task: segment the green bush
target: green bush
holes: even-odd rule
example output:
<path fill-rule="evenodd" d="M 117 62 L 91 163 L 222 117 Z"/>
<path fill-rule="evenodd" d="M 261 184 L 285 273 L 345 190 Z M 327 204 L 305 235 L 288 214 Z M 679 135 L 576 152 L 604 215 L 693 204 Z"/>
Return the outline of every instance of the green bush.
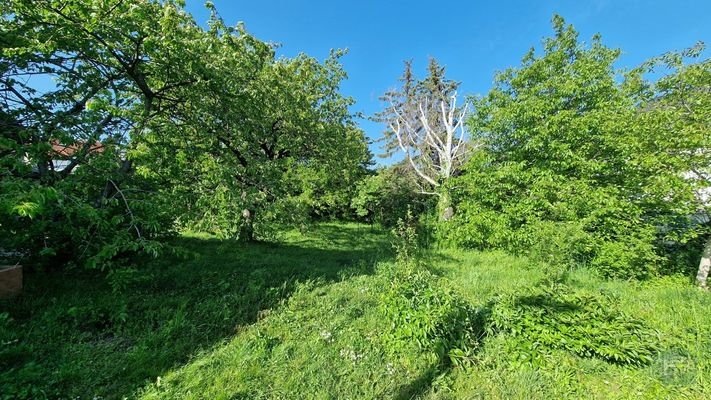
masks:
<path fill-rule="evenodd" d="M 536 365 L 544 363 L 551 351 L 557 350 L 567 351 L 584 358 L 598 358 L 614 364 L 629 365 L 646 365 L 651 362 L 659 347 L 656 333 L 641 322 L 619 310 L 614 299 L 604 295 L 577 291 L 562 285 L 555 285 L 551 287 L 533 289 L 518 295 L 511 294 L 502 296 L 493 303 L 487 331 L 491 335 L 504 334 L 511 338 L 507 352 L 516 360 Z"/>
<path fill-rule="evenodd" d="M 393 245 L 396 255 L 396 263 L 380 265 L 379 275 L 384 277 L 389 284 L 380 296 L 379 307 L 384 319 L 390 326 L 390 330 L 383 335 L 387 348 L 394 352 L 407 351 L 413 343 L 421 350 L 434 351 L 443 363 L 465 364 L 469 362 L 483 331 L 483 326 L 475 309 L 451 287 L 448 282 L 429 271 L 423 261 L 417 230 L 417 224 L 409 209 L 403 219 L 399 219 L 393 233 L 394 238 Z"/>
<path fill-rule="evenodd" d="M 446 363 L 467 364 L 478 346 L 478 341 L 483 331 L 479 315 L 474 308 L 444 281 L 425 269 L 399 265 L 391 265 L 380 270 L 388 277 L 390 284 L 380 296 L 380 310 L 390 326 L 390 331 L 384 334 L 388 349 L 395 352 L 407 350 L 413 342 L 421 350 L 435 351 Z"/>
<path fill-rule="evenodd" d="M 103 165 L 117 161 L 109 154 L 103 154 L 92 163 L 77 168 L 75 172 L 63 180 L 50 185 L 28 179 L 5 177 L 0 181 L 0 229 L 3 233 L 0 237 L 0 248 L 17 251 L 23 255 L 15 261 L 30 267 L 51 267 L 55 268 L 73 265 L 105 270 L 130 263 L 137 254 L 157 255 L 164 247 L 162 240 L 174 234 L 173 224 L 175 208 L 170 206 L 168 198 L 154 190 L 152 183 L 136 175 L 128 176 L 123 182 L 120 190 L 104 190 L 107 184 L 119 180 L 110 172 L 98 173 L 97 170 L 108 171 Z M 105 197 L 102 192 L 111 194 Z"/>
<path fill-rule="evenodd" d="M 351 200 L 351 205 L 358 217 L 367 222 L 380 224 L 386 227 L 394 227 L 398 220 L 405 217 L 408 211 L 417 216 L 424 213 L 432 199 L 420 193 L 414 181 L 401 167 L 396 166 L 379 170 L 376 174 L 365 178 L 358 184 L 356 196 Z"/>
<path fill-rule="evenodd" d="M 620 196 L 616 188 L 603 186 L 589 180 L 566 177 L 545 169 L 524 167 L 523 163 L 494 163 L 492 155 L 481 152 L 470 161 L 466 173 L 456 179 L 455 201 L 457 212 L 451 221 L 439 222 L 436 227 L 438 240 L 445 245 L 477 249 L 502 249 L 515 253 L 529 256 L 536 260 L 565 267 L 591 265 L 607 277 L 641 278 L 656 272 L 660 259 L 655 243 L 658 233 L 653 221 L 646 219 L 640 206 Z"/>

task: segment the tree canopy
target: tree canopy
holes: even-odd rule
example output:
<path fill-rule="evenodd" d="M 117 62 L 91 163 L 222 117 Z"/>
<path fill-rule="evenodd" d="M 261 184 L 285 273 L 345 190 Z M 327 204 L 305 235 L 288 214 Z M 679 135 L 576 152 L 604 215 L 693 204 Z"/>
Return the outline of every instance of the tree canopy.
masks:
<path fill-rule="evenodd" d="M 278 205 L 300 196 L 307 211 L 329 201 L 347 209 L 349 202 L 336 193 L 351 188 L 371 158 L 363 134 L 353 122 L 349 107 L 353 101 L 338 94 L 339 83 L 346 76 L 337 59 L 344 53 L 336 50 L 324 63 L 304 54 L 290 59 L 276 57 L 273 47 L 248 34 L 243 26 L 227 27 L 209 3 L 212 14 L 207 28 L 200 27 L 183 8 L 183 2 L 144 0 L 130 2 L 78 1 L 69 2 L 12 0 L 0 5 L 1 19 L 0 90 L 2 94 L 0 157 L 1 174 L 0 223 L 5 233 L 0 248 L 15 249 L 36 258 L 68 260 L 104 268 L 111 259 L 138 251 L 157 252 L 162 246 L 160 239 L 174 232 L 177 222 L 197 222 L 197 226 L 235 237 L 246 223 L 245 237 L 252 238 L 255 209 Z M 229 212 L 238 209 L 241 217 Z"/>
<path fill-rule="evenodd" d="M 709 182 L 693 171 L 708 168 L 708 92 L 709 62 L 682 65 L 683 58 L 698 58 L 700 47 L 660 58 L 672 71 L 656 83 L 645 79 L 645 72 L 657 64 L 656 59 L 634 70 L 620 71 L 613 66 L 621 52 L 603 45 L 599 36 L 594 37 L 589 45 L 579 41 L 577 32 L 559 16 L 553 19 L 555 35 L 543 42 L 542 52 L 531 51 L 523 58 L 521 67 L 509 69 L 499 74 L 489 94 L 475 101 L 476 114 L 468 121 L 472 135 L 485 144 L 485 149 L 472 160 L 456 184 L 462 187 L 457 198 L 462 214 L 450 226 L 441 228 L 442 233 L 455 243 L 471 247 L 501 247 L 540 255 L 558 262 L 590 264 L 608 275 L 641 276 L 654 272 L 672 256 L 667 246 L 684 243 L 703 232 L 704 227 L 689 220 L 702 206 L 695 194 L 700 187 L 708 187 Z"/>

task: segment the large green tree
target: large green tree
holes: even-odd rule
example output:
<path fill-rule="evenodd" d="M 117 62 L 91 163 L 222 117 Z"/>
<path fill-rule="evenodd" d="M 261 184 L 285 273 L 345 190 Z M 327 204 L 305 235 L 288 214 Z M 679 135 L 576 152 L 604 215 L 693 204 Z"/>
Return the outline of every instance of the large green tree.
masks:
<path fill-rule="evenodd" d="M 645 81 L 643 70 L 638 69 L 624 73 L 613 66 L 621 52 L 604 46 L 597 35 L 589 45 L 579 41 L 577 32 L 557 15 L 553 21 L 555 36 L 544 40 L 542 52 L 529 51 L 520 67 L 509 69 L 499 74 L 489 94 L 475 102 L 476 113 L 469 122 L 471 133 L 485 144 L 485 151 L 473 159 L 464 175 L 456 184 L 461 187 L 456 199 L 462 211 L 444 234 L 460 245 L 479 247 L 500 247 L 537 254 L 550 261 L 590 264 L 607 275 L 642 276 L 654 272 L 668 254 L 664 243 L 679 243 L 699 234 L 700 227 L 688 222 L 700 206 L 693 191 L 701 185 L 700 181 L 685 178 L 689 172 L 704 164 L 708 146 L 708 116 L 704 98 L 708 94 L 703 79 L 689 80 L 682 77 L 684 73 L 702 77 L 709 70 L 706 62 L 682 69 L 655 83 Z M 675 106 L 684 97 L 678 89 L 672 89 L 680 79 L 689 84 L 683 90 L 698 93 L 693 113 Z"/>
<path fill-rule="evenodd" d="M 126 2 L 92 1 L 10 0 L 0 4 L 0 88 L 2 107 L 0 111 L 0 166 L 2 247 L 24 250 L 33 256 L 64 254 L 67 258 L 92 261 L 107 260 L 122 252 L 141 249 L 155 251 L 157 243 L 153 241 L 167 231 L 170 218 L 161 206 L 165 199 L 150 193 L 154 183 L 133 174 L 134 166 L 130 153 L 132 143 L 153 128 L 153 122 L 181 100 L 175 95 L 177 88 L 191 85 L 199 76 L 190 71 L 200 59 L 189 50 L 201 41 L 202 31 L 176 1 L 143 1 Z"/>
<path fill-rule="evenodd" d="M 20 250 L 33 258 L 58 263 L 71 260 L 102 267 L 118 256 L 127 256 L 137 251 L 157 252 L 163 238 L 181 221 L 196 228 L 217 226 L 224 231 L 241 227 L 243 237 L 252 237 L 256 211 L 269 203 L 273 220 L 275 208 L 287 211 L 330 202 L 329 195 L 354 183 L 370 158 L 362 132 L 355 126 L 348 109 L 353 101 L 338 94 L 338 84 L 346 76 L 337 60 L 341 53 L 336 52 L 323 63 L 304 55 L 289 59 L 275 57 L 274 48 L 248 34 L 242 26 L 227 27 L 208 2 L 212 15 L 205 30 L 184 10 L 182 1 L 139 0 L 130 2 L 93 0 L 51 1 L 14 0 L 2 3 L 0 77 L 2 137 L 0 141 L 0 227 L 3 231 L 0 248 Z"/>
<path fill-rule="evenodd" d="M 184 223 L 231 237 L 252 240 L 256 234 L 266 234 L 270 223 L 287 222 L 334 199 L 338 191 L 353 186 L 371 159 L 363 133 L 355 124 L 349 109 L 354 101 L 339 94 L 339 85 L 346 75 L 338 60 L 344 52 L 334 51 L 323 63 L 303 54 L 293 58 L 277 58 L 273 48 L 247 34 L 242 27 L 228 27 L 216 15 L 211 22 L 210 34 L 214 43 L 210 50 L 210 78 L 190 87 L 180 88 L 180 96 L 187 100 L 176 105 L 161 123 L 174 129 L 173 135 L 147 134 L 141 155 L 152 166 L 145 172 L 154 177 L 168 177 L 170 190 L 187 202 Z"/>

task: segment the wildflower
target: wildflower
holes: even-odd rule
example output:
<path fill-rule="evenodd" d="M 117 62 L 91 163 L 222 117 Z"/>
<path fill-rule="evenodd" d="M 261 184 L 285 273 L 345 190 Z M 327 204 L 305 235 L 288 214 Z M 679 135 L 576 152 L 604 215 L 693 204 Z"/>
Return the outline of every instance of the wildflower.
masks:
<path fill-rule="evenodd" d="M 330 343 L 331 342 L 333 342 L 333 336 L 331 332 L 329 331 L 324 331 L 326 330 L 322 331 L 321 331 L 320 335 L 323 340 Z"/>

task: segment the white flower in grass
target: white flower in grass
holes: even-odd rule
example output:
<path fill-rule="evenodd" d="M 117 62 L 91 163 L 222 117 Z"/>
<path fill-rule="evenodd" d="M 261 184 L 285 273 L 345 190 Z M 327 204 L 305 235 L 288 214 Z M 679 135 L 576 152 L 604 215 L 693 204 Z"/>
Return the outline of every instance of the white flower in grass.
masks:
<path fill-rule="evenodd" d="M 335 341 L 334 340 L 332 333 L 329 331 L 328 331 L 325 330 L 320 332 L 320 335 L 323 340 L 330 343 L 331 342 Z"/>
<path fill-rule="evenodd" d="M 361 360 L 364 356 L 364 354 L 356 352 L 355 350 L 349 348 L 345 348 L 340 350 L 340 356 L 344 358 L 349 359 L 354 363 L 355 363 Z"/>
<path fill-rule="evenodd" d="M 392 363 L 387 363 L 386 368 L 386 370 L 389 375 L 393 375 L 395 373 L 395 369 Z"/>

